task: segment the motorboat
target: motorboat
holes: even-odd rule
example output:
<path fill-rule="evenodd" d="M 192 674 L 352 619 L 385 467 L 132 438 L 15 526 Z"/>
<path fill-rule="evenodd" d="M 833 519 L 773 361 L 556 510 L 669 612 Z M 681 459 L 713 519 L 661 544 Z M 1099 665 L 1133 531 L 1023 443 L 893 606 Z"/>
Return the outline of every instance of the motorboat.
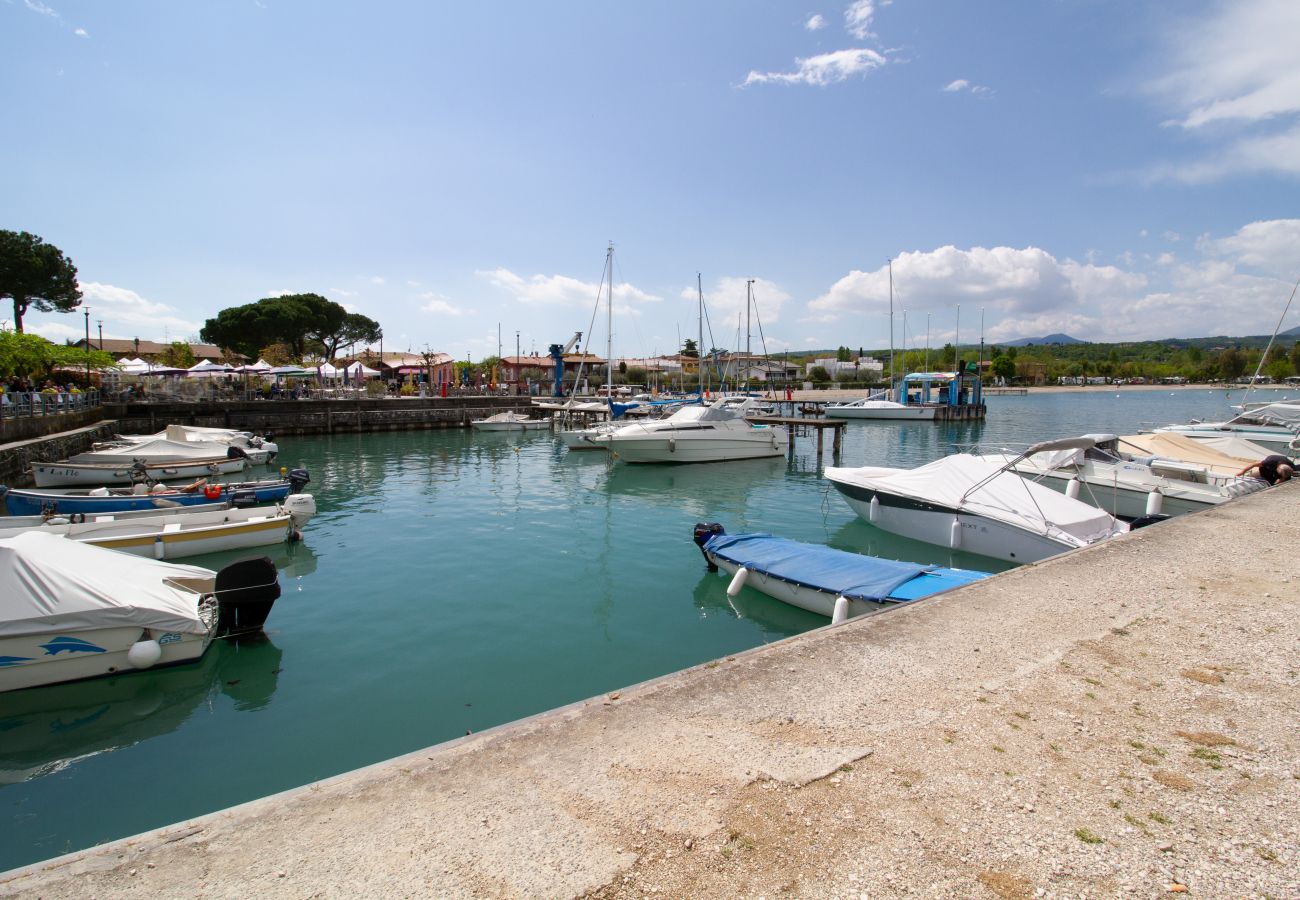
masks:
<path fill-rule="evenodd" d="M 626 424 L 609 433 L 591 438 L 591 442 L 604 447 L 617 459 L 630 463 L 682 463 L 727 461 L 785 455 L 789 445 L 789 432 L 784 426 L 750 423 L 746 416 L 757 415 L 758 401 L 750 397 L 722 397 L 707 405 L 687 405 L 663 419 Z"/>
<path fill-rule="evenodd" d="M 178 664 L 197 660 L 216 636 L 261 629 L 280 591 L 275 566 L 266 558 L 240 560 L 218 571 L 139 558 L 39 532 L 0 540 L 0 692 Z"/>
<path fill-rule="evenodd" d="M 61 516 L 52 516 L 37 524 L 16 525 L 8 518 L 0 518 L 0 539 L 36 532 L 52 534 L 71 540 L 135 555 L 161 559 L 178 559 L 207 553 L 254 548 L 300 539 L 302 529 L 317 511 L 312 494 L 294 494 L 280 504 L 269 507 L 201 509 L 197 507 L 155 512 L 151 515 L 138 513 Z"/>
<path fill-rule="evenodd" d="M 824 473 L 860 518 L 884 530 L 933 544 L 1018 563 L 1033 562 L 1127 532 L 1130 526 L 1104 511 L 1024 478 L 1012 471 L 1012 462 L 999 463 L 970 454 L 954 454 L 914 469 L 874 467 L 847 468 L 827 467 Z M 1090 446 L 1094 442 L 1068 439 L 1037 443 L 1020 455 Z"/>
<path fill-rule="evenodd" d="M 471 420 L 471 425 L 475 430 L 486 431 L 517 431 L 545 429 L 551 427 L 548 419 L 534 419 L 522 414 L 512 411 L 506 411 L 483 419 Z"/>
<path fill-rule="evenodd" d="M 978 374 L 958 372 L 919 372 L 905 375 L 898 384 L 897 400 L 889 398 L 893 391 L 883 391 L 865 398 L 845 403 L 827 405 L 823 413 L 829 418 L 878 420 L 933 421 L 937 419 L 966 418 L 982 418 L 985 410 L 982 394 L 982 383 Z"/>
<path fill-rule="evenodd" d="M 1010 463 L 1011 470 L 1024 477 L 1096 506 L 1116 516 L 1130 518 L 1156 514 L 1175 515 L 1201 510 L 1264 488 L 1265 483 L 1259 479 L 1216 473 L 1201 465 L 1136 453 L 1140 449 L 1127 447 L 1116 434 L 1092 434 L 1079 437 L 1080 447 L 1039 452 L 1028 456 L 1007 452 L 986 454 L 981 457 L 997 464 Z"/>
<path fill-rule="evenodd" d="M 244 458 L 254 465 L 267 464 L 273 456 L 266 448 L 245 448 L 230 444 L 206 441 L 175 441 L 164 438 L 153 438 L 142 442 L 109 442 L 96 444 L 95 448 L 70 457 L 65 461 L 78 464 L 95 463 L 128 466 L 137 461 L 153 464 L 186 462 L 196 459 L 210 459 L 216 457 Z"/>
<path fill-rule="evenodd" d="M 693 539 L 700 548 L 711 571 L 721 569 L 733 576 L 727 592 L 733 597 L 746 585 L 775 599 L 840 622 L 848 617 L 878 612 L 886 608 L 930 596 L 988 577 L 990 573 L 883 559 L 758 533 L 727 534 L 718 523 L 699 523 L 694 528 Z"/>
<path fill-rule="evenodd" d="M 228 503 L 235 506 L 254 506 L 281 501 L 291 494 L 299 493 L 311 481 L 306 469 L 292 469 L 285 478 L 243 482 L 210 482 L 203 477 L 183 487 L 138 483 L 128 488 L 25 489 L 0 487 L 7 511 L 10 515 L 97 514 L 132 510 L 153 511 L 175 507 L 219 503 Z"/>
<path fill-rule="evenodd" d="M 878 395 L 872 396 L 844 403 L 828 404 L 823 413 L 829 418 L 933 421 L 937 408 L 933 406 L 914 405 L 910 406 L 886 399 Z"/>
<path fill-rule="evenodd" d="M 1204 435 L 1196 438 L 1179 432 L 1153 432 L 1143 434 L 1119 436 L 1120 446 L 1139 456 L 1148 456 L 1200 466 L 1210 472 L 1222 475 L 1235 476 L 1248 466 L 1255 464 L 1275 452 L 1271 449 L 1232 434 Z"/>
<path fill-rule="evenodd" d="M 248 468 L 248 459 L 242 455 L 223 456 L 203 457 L 176 462 L 150 463 L 135 459 L 118 462 L 77 463 L 68 461 L 48 463 L 32 463 L 31 472 L 37 488 L 82 485 L 118 485 L 202 477 L 206 476 L 241 472 Z"/>
<path fill-rule="evenodd" d="M 1180 425 L 1168 425 L 1153 429 L 1154 433 L 1180 433 L 1197 440 L 1232 435 L 1267 447 L 1271 453 L 1300 449 L 1300 403 L 1274 402 L 1245 408 L 1232 418 L 1217 422 L 1206 422 L 1196 421 Z"/>
<path fill-rule="evenodd" d="M 221 428 L 171 424 L 161 431 L 150 435 L 116 435 L 111 443 L 140 443 L 154 439 L 165 439 L 178 442 L 203 443 L 214 443 L 240 447 L 245 450 L 259 449 L 268 451 L 272 460 L 278 453 L 278 446 L 269 434 L 261 435 L 249 431 Z"/>

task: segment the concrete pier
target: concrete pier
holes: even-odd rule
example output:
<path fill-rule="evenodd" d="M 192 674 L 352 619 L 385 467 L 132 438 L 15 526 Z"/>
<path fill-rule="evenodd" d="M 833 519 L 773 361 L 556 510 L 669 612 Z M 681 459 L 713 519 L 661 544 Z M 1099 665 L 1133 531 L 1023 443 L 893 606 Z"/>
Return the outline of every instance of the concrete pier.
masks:
<path fill-rule="evenodd" d="M 1300 896 L 1300 481 L 885 613 L 827 628 L 213 815 L 0 876 L 0 895 L 103 898 L 133 896 L 239 897 L 470 896 L 511 897 L 859 897 Z"/>

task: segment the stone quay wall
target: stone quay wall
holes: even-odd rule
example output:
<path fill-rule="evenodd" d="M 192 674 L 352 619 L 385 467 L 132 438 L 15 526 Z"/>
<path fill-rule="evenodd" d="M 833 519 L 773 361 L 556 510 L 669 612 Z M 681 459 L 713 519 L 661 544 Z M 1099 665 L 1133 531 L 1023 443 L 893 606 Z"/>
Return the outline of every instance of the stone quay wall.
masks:
<path fill-rule="evenodd" d="M 106 440 L 117 430 L 115 421 L 104 421 L 40 437 L 0 444 L 0 484 L 15 486 L 30 485 L 31 479 L 28 471 L 34 462 L 45 462 L 63 459 L 89 449 L 93 443 Z M 58 417 L 57 422 L 66 428 L 72 424 L 72 415 Z"/>

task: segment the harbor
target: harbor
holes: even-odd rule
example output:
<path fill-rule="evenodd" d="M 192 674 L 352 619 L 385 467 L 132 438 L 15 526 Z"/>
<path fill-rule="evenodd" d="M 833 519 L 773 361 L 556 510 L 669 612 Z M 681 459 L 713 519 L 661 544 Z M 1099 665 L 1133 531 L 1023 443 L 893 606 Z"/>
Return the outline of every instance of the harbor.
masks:
<path fill-rule="evenodd" d="M 0 881 L 5 896 L 404 894 L 448 896 L 997 896 L 1156 894 L 1290 896 L 1297 893 L 1294 739 L 1299 569 L 1292 553 L 1259 553 L 1261 546 L 1291 547 L 1300 537 L 1293 514 L 1300 487 L 1293 483 L 891 612 L 706 661 L 637 685 L 609 689 L 557 709 L 290 791 L 7 874 Z"/>

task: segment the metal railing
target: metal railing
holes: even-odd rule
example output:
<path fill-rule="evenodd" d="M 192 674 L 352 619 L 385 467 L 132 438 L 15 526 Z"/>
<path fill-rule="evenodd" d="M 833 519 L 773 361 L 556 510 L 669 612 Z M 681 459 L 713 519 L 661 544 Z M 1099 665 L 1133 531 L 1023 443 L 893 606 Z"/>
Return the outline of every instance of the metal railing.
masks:
<path fill-rule="evenodd" d="M 101 394 L 97 389 L 78 393 L 30 392 L 11 392 L 7 391 L 0 395 L 0 419 L 19 418 L 65 414 L 100 406 L 102 402 Z"/>

